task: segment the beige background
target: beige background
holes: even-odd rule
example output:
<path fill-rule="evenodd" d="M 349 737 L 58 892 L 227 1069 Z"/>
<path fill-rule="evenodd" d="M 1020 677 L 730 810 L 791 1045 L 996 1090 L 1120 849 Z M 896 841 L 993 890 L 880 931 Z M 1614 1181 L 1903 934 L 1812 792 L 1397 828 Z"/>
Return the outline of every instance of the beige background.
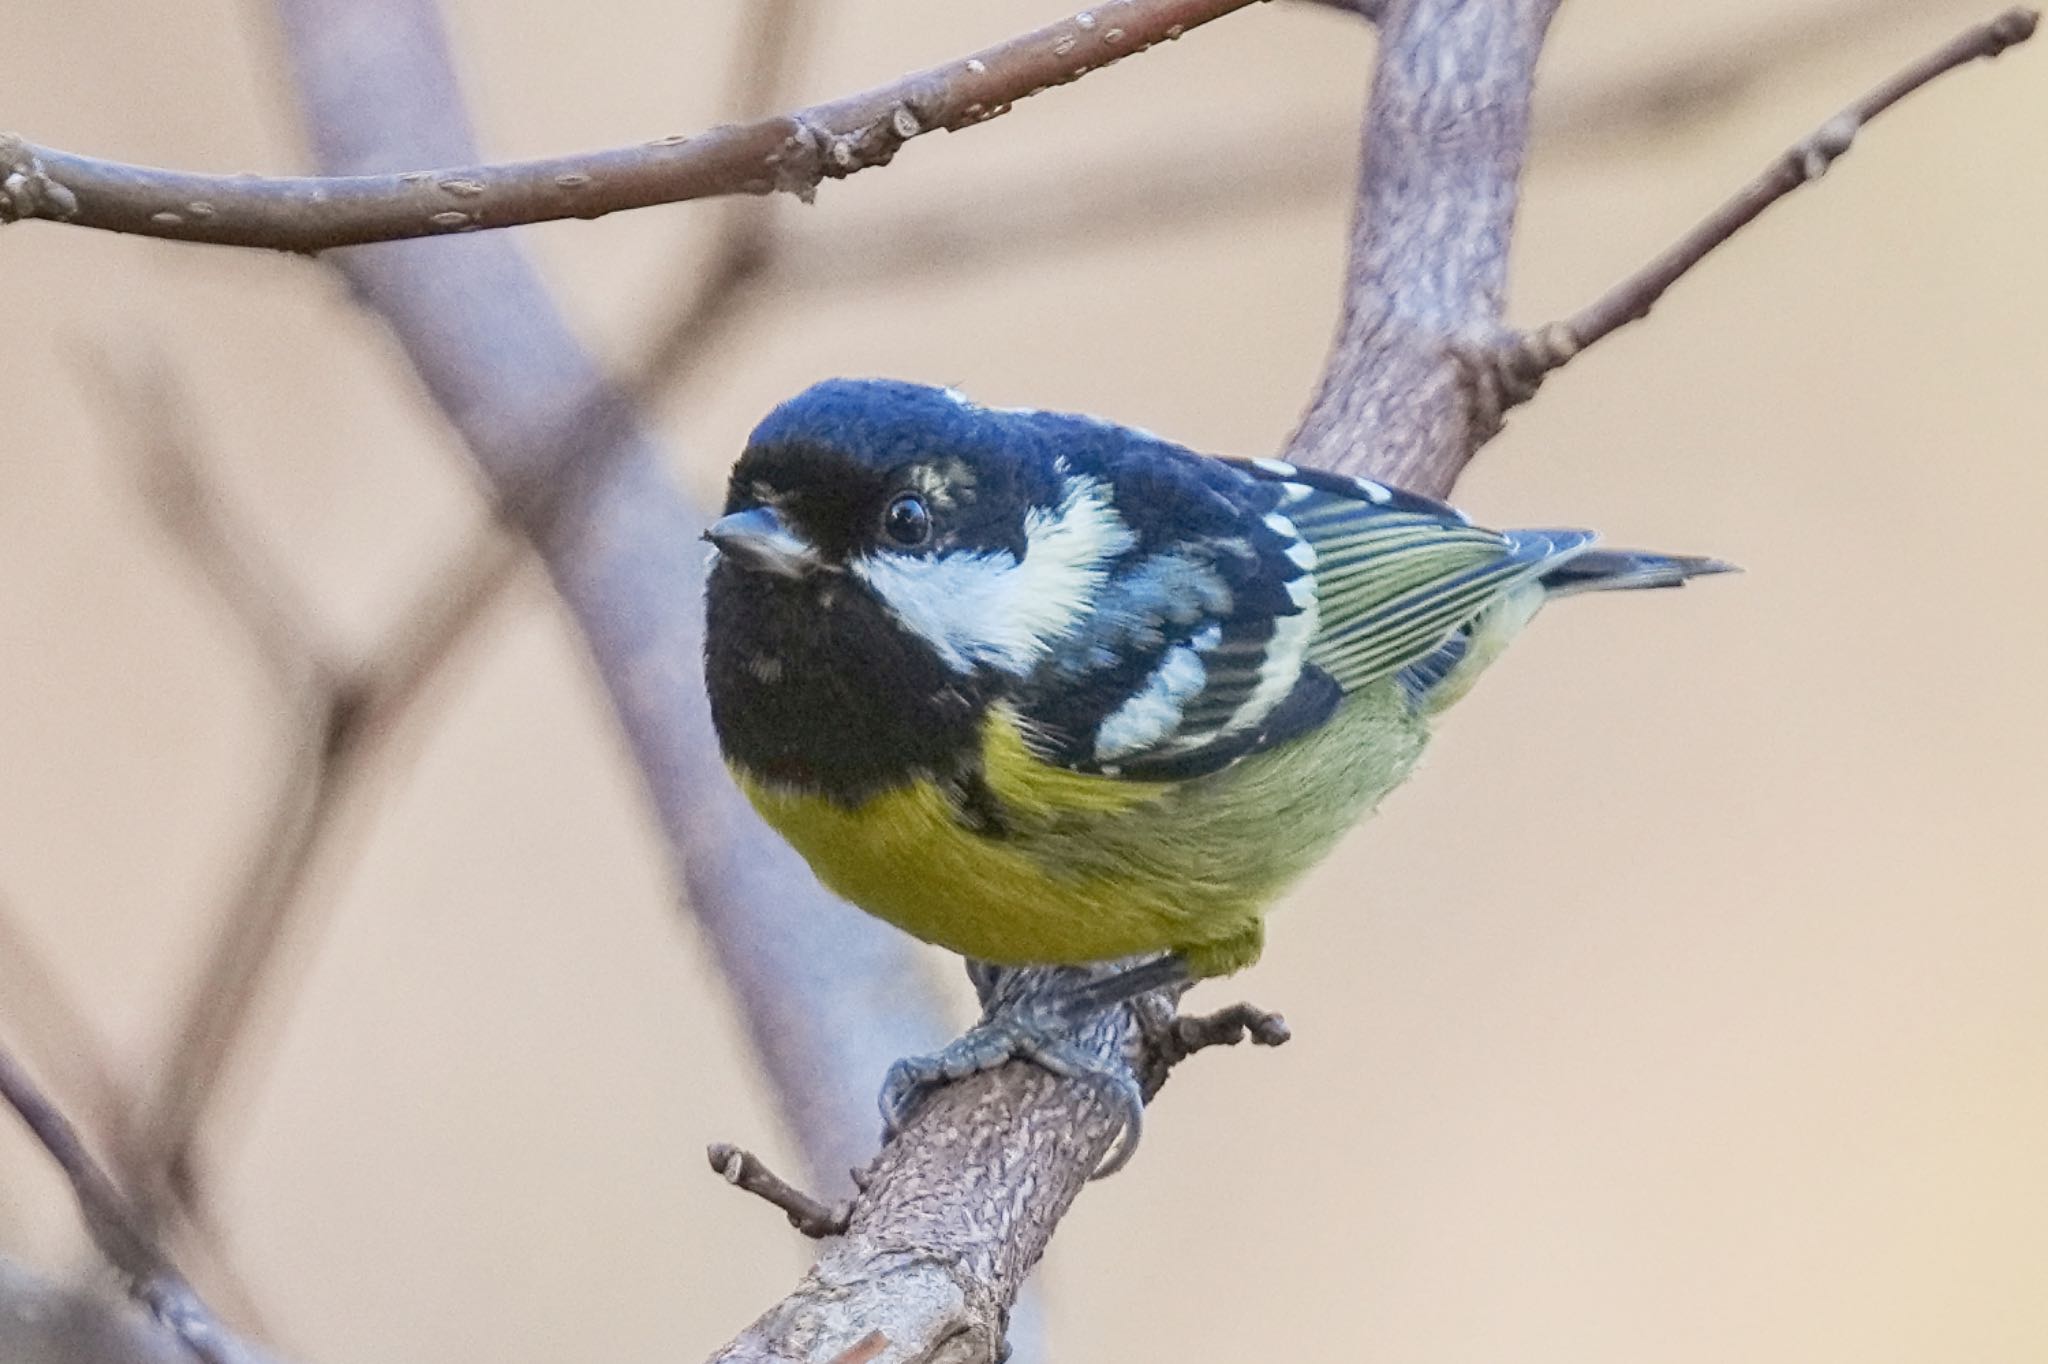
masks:
<path fill-rule="evenodd" d="M 1730 556 L 1750 572 L 1682 594 L 1559 608 L 1451 719 L 1422 776 L 1281 911 L 1259 970 L 1227 988 L 1285 1009 L 1299 1035 L 1282 1053 L 1209 1058 L 1171 1086 L 1134 1169 L 1083 1198 L 1044 1272 L 1058 1360 L 2028 1361 L 2048 1354 L 2048 963 L 2044 767 L 2040 390 L 2048 375 L 2048 47 L 1951 78 L 1884 121 L 1823 185 L 1800 194 L 1517 416 L 1460 492 L 1484 520 L 1598 525 L 1617 541 Z M 227 1266 L 283 1345 L 328 1362 L 696 1358 L 784 1288 L 806 1253 L 775 1217 L 709 1179 L 697 1152 L 716 1137 L 783 1151 L 703 950 L 677 916 L 633 778 L 560 613 L 529 583 L 444 688 L 326 891 L 209 1136 Z M 477 512 L 466 472 L 385 345 L 317 266 L 34 226 L 0 232 L 7 428 L 0 469 L 0 907 L 33 939 L 131 1082 L 154 1063 L 166 1019 L 274 779 L 284 720 L 237 631 L 151 528 L 77 357 L 87 347 L 168 352 L 201 415 L 209 464 L 349 649 L 366 649 Z M 1057 208 L 1069 180 L 1144 158 L 1230 169 L 1248 147 L 1327 186 L 1191 221 L 1126 212 L 1094 239 L 866 284 L 856 254 L 822 256 L 825 287 L 781 286 L 661 413 L 702 496 L 768 403 L 831 372 L 947 380 L 991 401 L 1093 409 L 1229 453 L 1271 450 L 1301 405 L 1330 328 L 1367 34 L 1340 14 L 1276 5 L 1249 11 L 966 135 L 921 140 L 895 166 L 776 210 L 809 235 L 1001 202 L 1007 185 Z M 1573 123 L 1590 92 L 1697 62 L 1705 44 L 1774 34 L 1801 6 L 1769 0 L 1687 7 L 1573 0 L 1554 38 L 1517 262 L 1516 316 L 1534 321 L 1574 306 L 1662 245 L 1795 135 L 1978 12 L 1972 5 L 1876 5 L 1740 96 L 1653 131 Z M 220 171 L 301 163 L 262 8 L 217 1 L 13 0 L 0 124 L 70 149 Z M 453 15 L 486 145 L 505 156 L 622 142 L 714 121 L 740 6 L 627 0 L 510 7 L 464 0 Z M 686 207 L 525 235 L 598 350 L 629 360 L 671 307 L 711 219 Z M 864 0 L 827 6 L 795 96 L 822 98 L 1052 18 L 1043 4 Z M 64 1197 L 13 1124 L 0 1123 L 0 1251 L 60 1271 L 84 1260 Z M 0 998 L 0 1036 L 27 1029 L 21 1000 Z"/>

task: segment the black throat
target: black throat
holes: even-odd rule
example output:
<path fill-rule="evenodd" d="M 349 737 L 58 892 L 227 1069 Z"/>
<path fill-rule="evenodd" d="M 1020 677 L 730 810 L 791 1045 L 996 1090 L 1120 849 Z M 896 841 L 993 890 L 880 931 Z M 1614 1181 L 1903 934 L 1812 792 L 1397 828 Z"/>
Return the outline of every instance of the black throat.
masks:
<path fill-rule="evenodd" d="M 992 699 L 985 686 L 948 668 L 928 645 L 907 630 L 859 583 L 832 571 L 792 579 L 746 570 L 722 559 L 711 572 L 707 593 L 706 678 L 713 721 L 727 762 L 766 782 L 820 794 L 849 807 L 925 776 L 952 784 L 970 779 L 979 767 L 982 720 Z"/>

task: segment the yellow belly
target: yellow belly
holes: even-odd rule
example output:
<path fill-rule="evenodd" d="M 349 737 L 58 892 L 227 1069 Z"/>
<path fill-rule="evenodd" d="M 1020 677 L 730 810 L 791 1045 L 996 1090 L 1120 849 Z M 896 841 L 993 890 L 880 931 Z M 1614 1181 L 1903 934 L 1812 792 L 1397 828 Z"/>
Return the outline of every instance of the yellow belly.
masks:
<path fill-rule="evenodd" d="M 1198 975 L 1222 974 L 1248 964 L 1258 956 L 1265 907 L 1411 769 L 1426 736 L 1422 725 L 1390 686 L 1351 697 L 1324 728 L 1206 778 L 1152 784 L 1081 774 L 1043 764 L 1028 753 L 1010 716 L 994 711 L 984 731 L 984 778 L 1006 812 L 1008 831 L 997 837 L 970 829 L 940 786 L 922 780 L 849 809 L 817 795 L 773 787 L 736 774 L 757 809 L 804 857 L 831 890 L 915 936 L 979 959 L 1010 965 L 1083 963 L 1175 949 L 1185 954 Z"/>

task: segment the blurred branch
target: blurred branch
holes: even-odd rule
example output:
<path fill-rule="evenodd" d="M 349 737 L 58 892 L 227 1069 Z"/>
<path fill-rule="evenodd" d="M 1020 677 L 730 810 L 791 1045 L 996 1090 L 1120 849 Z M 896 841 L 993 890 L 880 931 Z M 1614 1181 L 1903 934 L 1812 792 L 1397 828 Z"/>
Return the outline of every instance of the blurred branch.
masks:
<path fill-rule="evenodd" d="M 1893 105 L 1944 74 L 1982 59 L 1991 59 L 2034 36 L 2039 14 L 2017 8 L 1970 28 L 1863 96 L 1777 157 L 1765 171 L 1653 261 L 1568 318 L 1546 325 L 1470 356 L 1481 387 L 1480 407 L 1499 413 L 1532 397 L 1543 378 L 1619 328 L 1644 318 L 1672 284 L 1774 204 L 1803 185 L 1816 181 L 1849 149 L 1864 126 Z"/>
<path fill-rule="evenodd" d="M 107 1049 L 88 1020 L 72 1005 L 6 901 L 0 899 L 0 1002 L 4 1002 L 6 1019 L 22 1039 L 25 1052 L 41 1064 L 58 1092 L 71 1096 L 75 1108 L 82 1108 L 90 1125 L 107 1134 L 117 1148 L 123 1141 L 130 1114 L 127 1098 L 106 1062 Z"/>
<path fill-rule="evenodd" d="M 508 238 L 486 235 L 428 245 L 385 245 L 335 258 L 365 305 L 382 319 L 510 514 L 532 539 L 589 648 L 648 786 L 695 916 L 733 989 L 790 1128 L 802 1145 L 814 1186 L 839 1181 L 872 1150 L 875 1080 L 894 1056 L 927 1044 L 944 1031 L 911 944 L 823 893 L 800 860 L 758 821 L 723 772 L 701 688 L 701 516 L 682 499 L 665 472 L 670 459 L 570 332 L 531 265 Z M 395 163 L 468 159 L 474 147 L 437 12 L 427 0 L 280 0 L 278 9 L 317 161 L 335 174 L 371 171 Z"/>
<path fill-rule="evenodd" d="M 367 665 L 345 669 L 317 636 L 314 611 L 291 592 L 289 574 L 266 553 L 243 519 L 231 513 L 199 456 L 189 408 L 158 358 L 123 368 L 100 359 L 90 373 L 106 395 L 105 409 L 120 415 L 147 509 L 248 635 L 292 717 L 287 759 L 250 852 L 221 913 L 218 933 L 186 996 L 154 1085 L 114 1148 L 147 1222 L 155 1225 L 174 1202 L 197 1209 L 197 1134 L 291 932 L 300 927 L 314 897 L 313 872 L 335 847 L 385 741 L 476 625 L 520 561 L 516 540 L 488 527 L 427 588 Z"/>
<path fill-rule="evenodd" d="M 195 1355 L 181 1339 L 133 1305 L 84 1288 L 48 1281 L 0 1256 L 0 1359 L 10 1364 L 194 1364 Z"/>
<path fill-rule="evenodd" d="M 120 164 L 37 146 L 14 134 L 0 135 L 0 221 L 31 218 L 170 239 L 305 252 L 570 218 L 593 218 L 617 211 L 724 195 L 790 192 L 808 200 L 821 183 L 889 162 L 905 142 L 934 130 L 958 131 L 998 117 L 1020 99 L 1074 79 L 1252 3 L 1248 0 L 1112 0 L 1099 17 L 1090 11 L 868 91 L 787 114 L 607 151 L 502 164 L 457 163 L 436 169 L 314 177 L 210 176 Z"/>
<path fill-rule="evenodd" d="M 270 1357 L 240 1341 L 220 1323 L 157 1243 L 143 1219 L 92 1156 L 74 1128 L 36 1086 L 10 1053 L 0 1046 L 0 1093 L 63 1172 L 78 1202 L 84 1224 L 96 1248 L 127 1280 L 132 1296 L 202 1364 L 266 1364 Z"/>

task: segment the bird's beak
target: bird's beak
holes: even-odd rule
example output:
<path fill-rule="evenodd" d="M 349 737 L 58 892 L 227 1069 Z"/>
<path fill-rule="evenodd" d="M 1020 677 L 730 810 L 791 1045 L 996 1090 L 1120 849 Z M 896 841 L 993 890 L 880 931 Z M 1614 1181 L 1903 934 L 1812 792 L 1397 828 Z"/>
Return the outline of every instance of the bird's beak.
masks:
<path fill-rule="evenodd" d="M 764 506 L 726 515 L 710 526 L 703 536 L 723 554 L 731 555 L 742 566 L 792 578 L 804 576 L 820 566 L 820 558 L 816 549 L 790 529 L 775 510 Z"/>

